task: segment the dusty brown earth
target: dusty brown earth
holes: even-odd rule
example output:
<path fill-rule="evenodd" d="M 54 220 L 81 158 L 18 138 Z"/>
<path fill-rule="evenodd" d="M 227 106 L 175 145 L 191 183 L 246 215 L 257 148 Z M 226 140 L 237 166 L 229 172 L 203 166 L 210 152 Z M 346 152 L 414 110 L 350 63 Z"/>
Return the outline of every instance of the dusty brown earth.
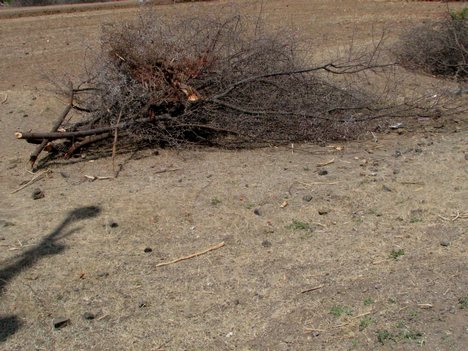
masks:
<path fill-rule="evenodd" d="M 431 350 L 466 350 L 468 345 L 467 198 L 467 158 L 466 115 L 453 116 L 450 121 L 422 122 L 418 128 L 393 131 L 346 144 L 302 145 L 235 151 L 213 149 L 142 151 L 117 157 L 123 166 L 119 178 L 91 181 L 84 176 L 111 176 L 111 158 L 65 165 L 50 165 L 48 175 L 19 192 L 11 193 L 34 176 L 27 171 L 27 160 L 33 146 L 14 140 L 15 130 L 48 130 L 64 104 L 50 89 L 50 81 L 62 81 L 65 74 L 75 76 L 83 72 L 83 58 L 97 51 L 101 23 L 127 20 L 137 13 L 137 7 L 0 20 L 0 191 L 0 350 Z M 320 53 L 335 49 L 353 38 L 357 42 L 369 41 L 376 30 L 389 28 L 393 37 L 407 25 L 443 15 L 446 4 L 428 2 L 273 0 L 264 3 L 272 25 L 291 23 L 316 43 Z M 158 7 L 162 12 L 217 11 L 220 2 Z M 202 251 L 223 241 L 225 246 L 201 256 L 159 268 L 157 264 Z M 53 318 L 69 318 L 69 324 L 54 330 Z M 32 191 L 39 187 L 46 196 L 33 201 Z M 328 174 L 318 175 L 323 168 Z"/>

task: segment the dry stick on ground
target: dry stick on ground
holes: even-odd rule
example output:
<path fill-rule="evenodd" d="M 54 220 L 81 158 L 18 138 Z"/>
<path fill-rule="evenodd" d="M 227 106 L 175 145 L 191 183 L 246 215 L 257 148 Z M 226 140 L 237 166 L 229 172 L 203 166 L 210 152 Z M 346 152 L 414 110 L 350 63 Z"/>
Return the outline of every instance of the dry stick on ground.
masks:
<path fill-rule="evenodd" d="M 186 256 L 176 259 L 172 261 L 161 263 L 156 265 L 156 267 L 159 267 L 168 265 L 176 263 L 196 257 L 207 253 L 211 251 L 216 250 L 224 246 L 226 244 L 223 242 L 220 243 L 207 249 L 203 251 L 192 254 L 188 256 Z"/>
<path fill-rule="evenodd" d="M 313 291 L 320 289 L 324 287 L 324 285 L 321 285 L 311 288 L 301 291 L 302 294 Z"/>
<path fill-rule="evenodd" d="M 328 165 L 329 165 L 335 162 L 335 161 L 334 157 L 332 160 L 326 162 L 320 163 L 319 163 L 315 166 L 319 167 L 322 167 Z"/>
<path fill-rule="evenodd" d="M 25 139 L 29 140 L 46 139 L 52 140 L 61 139 L 69 139 L 77 137 L 82 137 L 92 135 L 101 134 L 115 130 L 116 126 L 107 126 L 109 127 L 104 127 L 86 130 L 77 131 L 71 132 L 49 132 L 51 133 L 43 132 L 16 132 L 14 136 L 18 139 Z M 122 128 L 134 125 L 140 123 L 145 123 L 154 119 L 150 118 L 143 118 L 138 120 L 123 123 L 117 127 Z"/>
<path fill-rule="evenodd" d="M 25 188 L 41 178 L 45 175 L 52 172 L 51 170 L 47 169 L 42 172 L 38 174 L 37 174 L 29 181 L 28 182 L 17 189 L 11 192 L 11 194 L 13 194 Z"/>
<path fill-rule="evenodd" d="M 8 95 L 9 94 L 5 93 L 5 96 L 1 103 L 3 104 L 7 102 L 6 101 L 8 100 Z"/>
<path fill-rule="evenodd" d="M 169 172 L 174 172 L 182 169 L 180 168 L 176 168 L 172 169 L 164 169 L 155 171 L 153 174 L 159 174 Z"/>
<path fill-rule="evenodd" d="M 70 89 L 69 93 L 70 95 L 70 99 L 69 103 L 65 109 L 57 120 L 52 128 L 51 132 L 56 132 L 59 128 L 70 111 L 73 105 L 74 92 L 72 83 L 71 82 L 69 83 Z M 31 169 L 32 168 L 33 168 L 36 161 L 39 155 L 46 146 L 50 141 L 49 139 L 45 138 L 41 143 L 30 156 Z"/>

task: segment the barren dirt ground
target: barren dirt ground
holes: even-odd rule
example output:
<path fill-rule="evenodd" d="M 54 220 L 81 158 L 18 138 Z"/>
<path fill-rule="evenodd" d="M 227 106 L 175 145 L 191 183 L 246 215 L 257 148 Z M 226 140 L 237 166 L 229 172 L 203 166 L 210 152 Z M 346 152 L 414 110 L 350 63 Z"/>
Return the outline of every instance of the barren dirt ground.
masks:
<path fill-rule="evenodd" d="M 0 350 L 419 350 L 466 350 L 468 345 L 467 198 L 467 152 L 466 115 L 382 134 L 349 143 L 266 148 L 254 150 L 230 151 L 215 149 L 142 151 L 117 157 L 123 168 L 118 178 L 90 181 L 85 176 L 111 176 L 111 158 L 48 167 L 52 172 L 26 189 L 11 193 L 33 177 L 26 165 L 32 146 L 14 139 L 15 130 L 48 130 L 64 104 L 50 89 L 50 81 L 63 81 L 66 74 L 79 75 L 83 70 L 83 58 L 97 51 L 101 23 L 130 19 L 138 9 L 121 9 L 0 20 Z M 317 50 L 325 52 L 351 40 L 366 42 L 378 28 L 389 28 L 391 38 L 407 25 L 442 15 L 446 5 L 432 2 L 273 0 L 264 3 L 272 25 L 291 23 L 317 43 Z M 158 7 L 158 11 L 170 13 L 189 11 L 217 11 L 220 2 Z M 201 256 L 159 268 L 155 265 L 197 252 L 222 242 L 224 247 Z M 53 326 L 53 318 L 69 318 L 69 324 L 57 330 Z M 33 201 L 31 192 L 39 187 L 46 197 Z M 322 169 L 329 171 L 325 176 L 317 173 Z"/>

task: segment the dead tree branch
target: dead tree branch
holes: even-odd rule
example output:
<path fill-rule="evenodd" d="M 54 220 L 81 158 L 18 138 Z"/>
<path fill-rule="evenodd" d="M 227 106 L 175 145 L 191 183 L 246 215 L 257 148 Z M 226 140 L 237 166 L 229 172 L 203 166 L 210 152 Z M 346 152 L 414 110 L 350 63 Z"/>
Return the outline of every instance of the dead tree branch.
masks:
<path fill-rule="evenodd" d="M 69 86 L 69 103 L 66 107 L 53 126 L 51 130 L 51 132 L 55 132 L 59 129 L 66 117 L 70 111 L 73 105 L 74 92 L 72 83 L 70 81 Z M 50 141 L 50 139 L 45 138 L 30 156 L 30 160 L 31 168 L 33 168 L 36 161 L 39 155 L 46 146 Z"/>

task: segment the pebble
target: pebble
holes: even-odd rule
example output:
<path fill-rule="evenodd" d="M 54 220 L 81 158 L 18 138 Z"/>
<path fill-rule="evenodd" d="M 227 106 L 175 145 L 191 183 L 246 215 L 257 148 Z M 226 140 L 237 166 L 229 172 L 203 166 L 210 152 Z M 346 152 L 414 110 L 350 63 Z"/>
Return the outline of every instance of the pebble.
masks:
<path fill-rule="evenodd" d="M 329 210 L 327 209 L 319 209 L 318 211 L 319 215 L 324 215 L 328 214 Z"/>
<path fill-rule="evenodd" d="M 55 329 L 59 329 L 64 327 L 70 324 L 70 319 L 65 317 L 56 317 L 58 318 L 54 318 L 52 322 Z"/>
<path fill-rule="evenodd" d="M 94 314 L 90 312 L 86 312 L 83 314 L 83 318 L 87 320 L 93 320 L 95 318 L 95 314 Z"/>
<path fill-rule="evenodd" d="M 385 185 L 383 185 L 383 190 L 387 192 L 392 192 L 392 189 Z"/>
<path fill-rule="evenodd" d="M 109 273 L 107 272 L 100 272 L 96 274 L 98 275 L 96 276 L 103 278 L 109 276 Z"/>
<path fill-rule="evenodd" d="M 43 191 L 40 189 L 38 188 L 34 190 L 32 194 L 32 199 L 35 200 L 41 199 L 45 197 L 45 195 Z"/>
<path fill-rule="evenodd" d="M 309 202 L 314 198 L 310 195 L 304 195 L 303 197 L 303 201 L 308 202 Z"/>
<path fill-rule="evenodd" d="M 446 240 L 441 240 L 440 243 L 440 245 L 446 247 L 450 246 L 451 242 L 450 244 L 450 241 Z"/>
<path fill-rule="evenodd" d="M 112 219 L 108 219 L 106 222 L 105 226 L 111 228 L 117 228 L 119 225 L 116 221 Z"/>

